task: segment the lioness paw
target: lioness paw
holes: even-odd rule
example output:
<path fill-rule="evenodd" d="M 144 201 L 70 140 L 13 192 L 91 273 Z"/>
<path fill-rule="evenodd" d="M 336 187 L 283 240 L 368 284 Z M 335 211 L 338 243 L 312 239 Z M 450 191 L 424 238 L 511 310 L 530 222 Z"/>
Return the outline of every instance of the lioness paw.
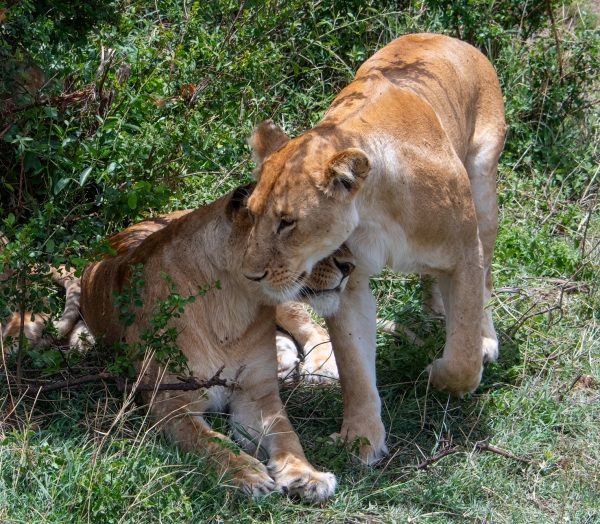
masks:
<path fill-rule="evenodd" d="M 324 502 L 334 494 L 336 486 L 336 479 L 335 475 L 325 472 L 318 472 L 307 463 L 303 463 L 296 460 L 288 463 L 282 468 L 276 463 L 270 466 L 269 470 L 275 479 L 279 490 L 292 495 L 298 495 L 309 502 L 316 503 Z"/>
<path fill-rule="evenodd" d="M 267 468 L 262 464 L 258 462 L 255 464 L 242 466 L 233 473 L 232 484 L 248 495 L 255 497 L 263 496 L 276 489 L 276 482 L 268 473 Z"/>
<path fill-rule="evenodd" d="M 484 336 L 482 338 L 482 343 L 483 363 L 489 363 L 497 361 L 499 353 L 499 345 L 497 339 Z"/>
<path fill-rule="evenodd" d="M 427 369 L 429 373 L 429 379 L 432 385 L 438 389 L 443 390 L 460 397 L 475 390 L 478 386 L 481 380 L 483 369 L 482 363 L 471 368 L 465 367 L 463 363 L 456 363 L 450 362 L 442 358 L 434 361 Z"/>
<path fill-rule="evenodd" d="M 282 381 L 287 381 L 292 379 L 296 372 L 299 361 L 297 347 L 292 337 L 285 333 L 277 332 L 276 339 L 278 370 L 278 378 Z"/>
<path fill-rule="evenodd" d="M 318 352 L 313 349 L 306 351 L 305 361 L 301 364 L 300 373 L 303 379 L 308 382 L 319 383 L 331 382 L 339 379 L 339 374 L 333 351 L 332 345 L 328 342 L 318 347 Z"/>
<path fill-rule="evenodd" d="M 372 465 L 378 462 L 388 454 L 388 449 L 385 440 L 386 435 L 384 426 L 380 420 L 375 420 L 354 427 L 352 424 L 344 422 L 342 426 L 341 433 L 335 433 L 330 436 L 333 440 L 342 439 L 346 442 L 352 454 L 352 462 Z"/>

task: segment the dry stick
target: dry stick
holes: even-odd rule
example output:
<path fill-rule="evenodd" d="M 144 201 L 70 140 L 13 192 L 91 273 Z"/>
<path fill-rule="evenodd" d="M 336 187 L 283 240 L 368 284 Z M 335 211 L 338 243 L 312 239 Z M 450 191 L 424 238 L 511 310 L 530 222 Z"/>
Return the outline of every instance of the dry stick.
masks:
<path fill-rule="evenodd" d="M 578 383 L 581 378 L 583 374 L 584 373 L 579 373 L 566 390 L 562 393 L 558 395 L 557 399 L 560 403 L 563 400 L 564 396 L 572 390 L 574 386 Z"/>
<path fill-rule="evenodd" d="M 183 378 L 178 377 L 181 383 L 161 383 L 157 385 L 149 384 L 138 384 L 135 388 L 133 383 L 126 383 L 125 379 L 119 377 L 107 372 L 93 375 L 86 375 L 82 377 L 68 379 L 43 386 L 35 385 L 24 386 L 18 385 L 17 388 L 23 395 L 35 393 L 36 395 L 67 388 L 74 388 L 85 384 L 102 381 L 107 382 L 115 382 L 120 392 L 156 391 L 193 391 L 201 389 L 207 389 L 214 386 L 233 387 L 235 383 L 229 384 L 226 379 L 219 378 L 225 366 L 222 366 L 210 379 L 202 381 L 195 377 Z"/>
<path fill-rule="evenodd" d="M 483 451 L 489 451 L 501 455 L 501 456 L 527 464 L 536 464 L 536 462 L 532 460 L 516 456 L 511 453 L 507 451 L 492 445 L 480 441 L 475 444 L 475 449 Z"/>
<path fill-rule="evenodd" d="M 24 160 L 25 154 L 23 153 L 21 157 L 21 164 L 19 180 L 18 198 L 17 207 L 20 212 L 24 211 L 23 210 L 22 197 L 23 189 L 24 167 Z"/>
<path fill-rule="evenodd" d="M 474 449 L 482 451 L 487 451 L 495 453 L 507 458 L 527 464 L 535 465 L 537 463 L 532 460 L 516 456 L 507 451 L 484 442 L 477 442 Z M 430 466 L 445 457 L 449 455 L 455 454 L 461 451 L 460 446 L 452 446 L 454 447 L 449 447 L 441 451 L 434 456 L 426 459 L 426 460 L 416 466 L 407 466 L 403 469 L 425 470 Z"/>
<path fill-rule="evenodd" d="M 548 14 L 550 19 L 557 52 L 558 63 L 559 69 L 560 81 L 561 87 L 563 84 L 563 78 L 562 57 L 562 53 L 557 31 L 550 0 L 546 0 L 546 5 Z"/>
<path fill-rule="evenodd" d="M 425 470 L 434 463 L 438 461 L 446 456 L 460 452 L 460 446 L 455 446 L 453 447 L 447 448 L 441 451 L 434 456 L 426 459 L 426 460 L 416 466 L 407 466 L 403 469 Z"/>

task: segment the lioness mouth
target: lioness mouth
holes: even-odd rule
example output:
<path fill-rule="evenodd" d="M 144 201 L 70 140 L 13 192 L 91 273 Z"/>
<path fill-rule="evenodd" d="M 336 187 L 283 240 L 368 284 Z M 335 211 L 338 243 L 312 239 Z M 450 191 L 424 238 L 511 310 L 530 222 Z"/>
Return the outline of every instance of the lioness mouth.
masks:
<path fill-rule="evenodd" d="M 298 293 L 300 297 L 312 297 L 334 292 L 339 293 L 342 284 L 345 278 L 345 276 L 336 287 L 322 290 L 316 290 L 312 288 L 306 286 L 301 288 Z"/>

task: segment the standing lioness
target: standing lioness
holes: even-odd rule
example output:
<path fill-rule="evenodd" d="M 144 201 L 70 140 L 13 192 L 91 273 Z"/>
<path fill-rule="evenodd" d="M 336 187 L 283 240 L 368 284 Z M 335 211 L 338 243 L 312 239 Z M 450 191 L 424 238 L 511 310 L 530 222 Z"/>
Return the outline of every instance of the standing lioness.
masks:
<path fill-rule="evenodd" d="M 376 387 L 375 365 L 376 303 L 369 289 L 369 276 L 388 266 L 395 270 L 435 275 L 442 295 L 446 316 L 447 339 L 442 358 L 433 362 L 429 378 L 434 385 L 460 396 L 475 389 L 480 382 L 483 362 L 497 359 L 498 345 L 489 308 L 483 309 L 492 292 L 491 262 L 497 229 L 496 171 L 504 140 L 505 128 L 503 102 L 497 76 L 489 61 L 472 46 L 446 36 L 424 34 L 399 37 L 363 64 L 352 83 L 339 94 L 318 126 L 292 141 L 270 121 L 261 123 L 251 141 L 258 164 L 258 185 L 247 203 L 254 220 L 242 268 L 247 278 L 260 282 L 274 297 L 294 286 L 299 275 L 311 271 L 313 265 L 345 241 L 356 256 L 357 266 L 341 298 L 341 307 L 327 319 L 339 371 L 345 405 L 341 433 L 343 438 L 367 437 L 371 445 L 361 448 L 361 459 L 373 463 L 386 451 L 385 432 L 380 415 L 380 401 Z"/>
<path fill-rule="evenodd" d="M 187 306 L 180 317 L 171 319 L 168 326 L 176 328 L 179 334 L 177 342 L 196 377 L 207 380 L 223 365 L 223 377 L 236 382 L 234 390 L 216 387 L 203 391 L 163 391 L 143 396 L 157 422 L 164 422 L 166 432 L 186 450 L 207 453 L 218 471 L 229 477 L 234 484 L 250 494 L 259 495 L 274 489 L 297 493 L 314 502 L 322 502 L 333 494 L 336 483 L 333 474 L 316 471 L 307 461 L 297 436 L 290 424 L 279 396 L 277 378 L 275 304 L 264 293 L 260 284 L 245 279 L 241 270 L 241 262 L 251 224 L 245 203 L 249 188 L 243 187 L 198 210 L 177 212 L 138 223 L 111 238 L 110 244 L 117 254 L 86 266 L 82 278 L 81 310 L 86 323 L 95 335 L 105 335 L 107 343 L 123 338 L 127 343 L 139 342 L 142 331 L 148 328 L 156 302 L 165 299 L 171 290 L 161 273 L 166 273 L 178 287 L 177 292 L 185 296 L 196 294 L 199 287 L 219 281 L 221 289 L 213 289 Z M 340 295 L 354 266 L 354 259 L 349 252 L 341 250 L 316 265 L 313 273 L 300 277 L 300 294 L 314 298 L 313 306 L 336 309 Z M 114 305 L 113 292 L 120 293 L 129 280 L 130 265 L 144 265 L 146 283 L 142 293 L 144 304 L 137 310 L 134 323 L 125 328 L 117 323 L 119 312 Z M 255 458 L 243 452 L 236 454 L 224 443 L 225 437 L 212 429 L 203 417 L 204 412 L 222 411 L 229 408 L 236 436 L 250 452 L 259 447 L 270 457 L 267 468 Z M 154 359 L 147 368 L 138 367 L 145 381 L 176 383 L 178 378 L 166 372 Z M 303 321 L 286 318 L 292 330 Z M 294 298 L 296 294 L 290 292 L 285 298 Z"/>

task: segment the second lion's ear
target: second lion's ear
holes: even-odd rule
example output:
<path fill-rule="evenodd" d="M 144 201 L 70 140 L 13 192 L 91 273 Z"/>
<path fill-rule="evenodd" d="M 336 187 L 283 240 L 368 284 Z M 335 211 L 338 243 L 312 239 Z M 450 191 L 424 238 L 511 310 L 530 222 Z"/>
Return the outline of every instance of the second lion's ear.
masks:
<path fill-rule="evenodd" d="M 368 156 L 362 150 L 358 149 L 350 148 L 337 153 L 330 158 L 325 168 L 322 176 L 317 183 L 318 187 L 328 196 L 333 198 L 342 199 L 354 196 L 364 182 L 371 168 L 371 164 Z"/>
<path fill-rule="evenodd" d="M 268 119 L 259 124 L 255 130 L 253 136 L 247 141 L 253 151 L 254 158 L 258 166 L 257 173 L 260 174 L 260 168 L 266 158 L 286 144 L 290 139 L 282 129 L 275 125 L 272 119 Z"/>

